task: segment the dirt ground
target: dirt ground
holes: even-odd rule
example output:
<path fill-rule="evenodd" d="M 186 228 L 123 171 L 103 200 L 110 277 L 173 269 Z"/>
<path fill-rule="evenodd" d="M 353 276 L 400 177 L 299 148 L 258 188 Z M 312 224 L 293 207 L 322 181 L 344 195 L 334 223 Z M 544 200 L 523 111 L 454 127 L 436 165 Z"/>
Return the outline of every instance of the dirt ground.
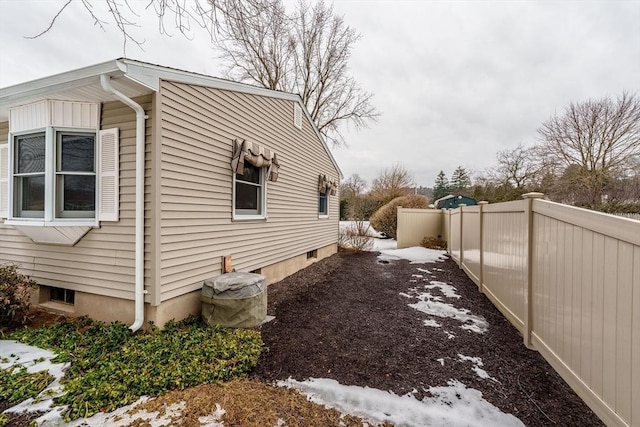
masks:
<path fill-rule="evenodd" d="M 261 327 L 266 348 L 249 382 L 242 381 L 220 386 L 200 386 L 159 396 L 154 406 L 186 400 L 188 417 L 180 421 L 181 426 L 200 425 L 198 417 L 208 410 L 201 402 L 221 401 L 226 411 L 224 426 L 255 426 L 274 425 L 272 419 L 282 418 L 289 426 L 361 425 L 356 419 L 339 417 L 335 412 L 295 399 L 288 390 L 270 386 L 273 381 L 287 379 L 332 378 L 346 385 L 368 386 L 401 394 L 434 386 L 445 386 L 452 378 L 482 392 L 484 398 L 504 412 L 517 416 L 526 426 L 601 426 L 601 422 L 538 353 L 525 348 L 518 333 L 456 265 L 451 259 L 434 264 L 411 264 L 407 261 L 381 262 L 375 253 L 341 252 L 270 286 L 268 290 L 268 313 L 277 317 Z M 408 306 L 413 301 L 401 295 L 423 282 L 415 274 L 454 285 L 461 298 L 453 303 L 487 319 L 489 330 L 483 334 L 460 329 L 460 323 L 454 319 L 436 318 L 442 327 L 426 327 L 423 322 L 430 317 Z M 473 364 L 459 356 L 481 357 L 484 370 L 496 380 L 482 379 L 473 371 Z M 27 425 L 37 414 L 12 415 L 7 426 Z M 32 326 L 59 321 L 57 316 L 38 313 Z M 428 275 L 417 268 L 427 269 L 432 273 Z"/>
<path fill-rule="evenodd" d="M 401 394 L 434 386 L 446 386 L 449 379 L 457 379 L 468 387 L 481 391 L 485 399 L 503 411 L 515 416 L 528 426 L 588 426 L 603 425 L 599 419 L 538 353 L 525 347 L 519 334 L 452 260 L 426 265 L 411 264 L 407 261 L 379 261 L 376 253 L 355 253 L 343 251 L 268 287 L 268 313 L 277 317 L 273 321 L 262 326 L 263 339 L 267 348 L 253 374 L 253 378 L 268 382 L 290 377 L 301 380 L 311 377 L 331 378 L 348 385 L 368 386 Z M 469 309 L 473 314 L 483 316 L 489 323 L 489 330 L 483 334 L 460 329 L 460 322 L 449 318 L 436 318 L 442 327 L 426 327 L 423 322 L 430 317 L 408 306 L 411 301 L 401 294 L 416 286 L 418 267 L 429 270 L 432 274 L 428 279 L 453 284 L 461 298 L 453 305 Z M 482 358 L 483 368 L 494 380 L 479 378 L 469 361 L 461 360 L 460 355 Z M 446 331 L 454 331 L 455 337 L 450 339 Z"/>

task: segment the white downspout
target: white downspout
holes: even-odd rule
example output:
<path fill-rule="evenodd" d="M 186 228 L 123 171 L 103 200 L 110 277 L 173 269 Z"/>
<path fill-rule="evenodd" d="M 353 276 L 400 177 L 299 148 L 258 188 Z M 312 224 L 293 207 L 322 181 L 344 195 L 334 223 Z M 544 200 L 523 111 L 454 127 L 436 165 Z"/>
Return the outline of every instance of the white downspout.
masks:
<path fill-rule="evenodd" d="M 144 286 L 144 195 L 145 139 L 145 121 L 147 117 L 143 108 L 138 104 L 117 90 L 112 86 L 108 75 L 102 74 L 100 77 L 101 84 L 104 90 L 111 93 L 124 103 L 136 111 L 136 166 L 135 207 L 136 205 L 135 218 L 135 316 L 134 322 L 129 328 L 134 332 L 138 330 L 142 325 L 144 321 L 144 297 L 145 293 Z"/>

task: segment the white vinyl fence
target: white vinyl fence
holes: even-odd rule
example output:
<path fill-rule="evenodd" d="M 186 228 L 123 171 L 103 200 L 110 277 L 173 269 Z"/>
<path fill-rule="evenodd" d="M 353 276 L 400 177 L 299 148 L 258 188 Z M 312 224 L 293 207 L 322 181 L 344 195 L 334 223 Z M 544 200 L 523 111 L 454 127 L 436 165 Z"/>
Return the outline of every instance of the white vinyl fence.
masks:
<path fill-rule="evenodd" d="M 540 352 L 553 367 L 608 426 L 640 426 L 640 222 L 542 200 L 540 193 L 530 193 L 520 201 L 464 207 L 442 212 L 440 233 L 447 242 L 450 255 L 485 294 L 522 334 L 525 345 Z M 406 223 L 404 213 L 398 215 L 398 227 Z M 401 248 L 401 236 L 399 232 L 397 245 Z"/>

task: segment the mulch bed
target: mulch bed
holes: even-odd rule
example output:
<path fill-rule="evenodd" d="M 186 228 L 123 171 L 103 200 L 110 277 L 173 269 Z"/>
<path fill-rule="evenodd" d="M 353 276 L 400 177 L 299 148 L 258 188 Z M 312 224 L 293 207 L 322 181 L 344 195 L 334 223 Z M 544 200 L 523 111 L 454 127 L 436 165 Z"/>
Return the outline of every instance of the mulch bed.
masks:
<path fill-rule="evenodd" d="M 603 425 L 599 419 L 537 352 L 526 348 L 519 333 L 501 314 L 452 260 L 422 265 L 401 261 L 380 262 L 375 253 L 359 253 L 342 251 L 268 287 L 268 313 L 277 318 L 262 326 L 263 339 L 267 348 L 252 376 L 256 379 L 269 382 L 290 377 L 300 380 L 311 378 L 331 378 L 347 385 L 368 386 L 402 395 L 417 389 L 419 399 L 430 386 L 446 386 L 449 380 L 457 379 L 468 387 L 481 391 L 485 399 L 504 412 L 512 414 L 528 426 L 571 425 L 590 426 Z M 433 275 L 425 275 L 428 281 L 435 280 L 454 285 L 461 299 L 451 300 L 456 307 L 469 309 L 473 314 L 482 316 L 489 322 L 489 331 L 482 334 L 460 329 L 460 322 L 452 319 L 436 318 L 442 328 L 428 327 L 422 322 L 431 317 L 408 306 L 413 301 L 399 294 L 424 283 L 411 275 L 420 274 L 418 267 L 428 269 Z M 497 381 L 481 378 L 472 370 L 473 364 L 468 361 L 461 361 L 459 355 L 480 357 L 484 364 L 482 368 Z M 445 331 L 454 332 L 455 338 L 449 339 Z M 438 288 L 430 291 L 434 295 L 439 293 Z"/>

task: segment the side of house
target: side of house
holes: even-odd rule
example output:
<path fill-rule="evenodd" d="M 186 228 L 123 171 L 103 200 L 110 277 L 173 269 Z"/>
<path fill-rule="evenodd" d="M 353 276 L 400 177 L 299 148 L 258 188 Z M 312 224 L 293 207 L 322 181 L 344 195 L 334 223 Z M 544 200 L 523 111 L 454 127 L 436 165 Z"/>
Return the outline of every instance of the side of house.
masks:
<path fill-rule="evenodd" d="M 130 322 L 136 317 L 133 300 L 144 294 L 144 320 L 159 324 L 200 312 L 199 294 L 204 280 L 222 273 L 222 256 L 230 256 L 235 270 L 261 272 L 272 283 L 336 251 L 338 228 L 338 196 L 317 184 L 322 177 L 337 185 L 341 173 L 297 96 L 224 81 L 129 60 L 117 60 L 64 76 L 35 82 L 37 89 L 22 86 L 0 90 L 0 148 L 5 174 L 0 182 L 0 203 L 5 202 L 0 219 L 0 263 L 12 262 L 42 285 L 35 301 L 44 307 L 76 315 L 87 315 L 101 320 Z M 100 75 L 108 74 L 113 83 L 144 109 L 144 229 L 143 262 L 138 262 L 136 232 L 136 111 L 99 87 Z M 103 134 L 116 135 L 115 190 L 109 190 L 108 159 L 113 153 L 104 150 Z M 231 169 L 235 149 L 249 147 L 245 161 L 244 168 Z M 143 293 L 136 293 L 137 271 L 143 270 Z M 97 119 L 77 126 L 77 117 L 93 116 L 95 110 Z M 41 104 L 49 108 L 48 114 L 35 114 Z M 104 211 L 102 204 L 115 206 L 115 213 Z"/>

